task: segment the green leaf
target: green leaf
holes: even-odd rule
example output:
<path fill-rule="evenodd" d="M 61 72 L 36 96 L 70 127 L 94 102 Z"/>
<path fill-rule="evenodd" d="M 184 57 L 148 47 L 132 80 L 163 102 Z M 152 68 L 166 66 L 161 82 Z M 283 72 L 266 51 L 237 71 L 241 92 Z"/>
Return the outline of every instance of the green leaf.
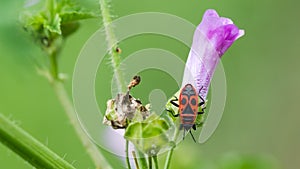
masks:
<path fill-rule="evenodd" d="M 158 118 L 156 114 L 153 113 L 153 115 L 149 117 L 151 120 L 151 117 L 155 117 L 156 115 L 156 119 L 154 120 L 148 121 L 148 119 L 144 120 L 147 122 L 147 120 L 150 125 L 151 123 L 151 126 L 157 127 L 162 129 L 164 130 L 168 130 L 169 128 L 169 126 L 165 119 L 159 118 Z"/>
<path fill-rule="evenodd" d="M 63 11 L 60 15 L 62 19 L 62 23 L 65 23 L 77 21 L 84 19 L 96 18 L 97 16 L 97 15 L 91 12 L 77 11 Z"/>
<path fill-rule="evenodd" d="M 48 44 L 52 45 L 52 41 L 58 38 L 65 38 L 75 32 L 79 27 L 78 21 L 83 19 L 94 18 L 98 16 L 95 13 L 85 10 L 80 6 L 76 4 L 70 0 L 49 0 L 44 2 L 44 6 L 40 11 L 36 12 L 31 12 L 34 10 L 28 8 L 28 11 L 21 14 L 20 19 L 23 24 L 25 29 L 30 33 L 37 42 L 41 42 L 45 39 L 48 39 L 49 41 L 46 46 L 42 44 L 44 43 L 39 43 L 43 45 L 43 46 L 50 47 Z"/>
<path fill-rule="evenodd" d="M 63 37 L 65 38 L 75 32 L 76 32 L 76 31 L 80 26 L 81 25 L 77 22 L 72 22 L 68 23 L 65 23 L 61 25 L 61 29 Z"/>
<path fill-rule="evenodd" d="M 151 120 L 148 119 L 143 122 L 134 122 L 129 125 L 126 130 L 125 133 L 124 137 L 128 140 L 132 142 L 140 151 L 149 155 L 156 155 L 159 151 L 160 149 L 169 145 L 169 139 L 167 135 L 167 130 L 168 132 L 169 127 L 168 123 L 163 119 L 161 118 L 151 119 L 156 116 L 158 115 L 154 115 L 149 117 Z"/>
<path fill-rule="evenodd" d="M 143 123 L 139 122 L 134 122 L 136 123 L 130 123 L 130 124 L 127 128 L 125 134 L 124 133 L 125 138 L 131 139 L 132 138 L 137 139 L 141 139 L 142 137 L 142 133 Z M 145 123 L 144 124 L 145 126 Z"/>
<path fill-rule="evenodd" d="M 62 34 L 61 25 L 61 19 L 59 15 L 57 14 L 55 14 L 53 21 L 49 23 L 49 20 L 48 22 L 44 22 L 44 25 L 43 25 L 45 29 L 46 29 L 50 32 L 59 34 L 60 35 Z"/>
<path fill-rule="evenodd" d="M 69 0 L 64 0 L 66 1 L 60 1 L 57 6 L 57 11 L 59 11 L 60 16 L 62 19 L 62 23 L 65 23 L 77 21 L 84 19 L 88 19 L 97 17 L 97 15 L 93 12 L 86 10 L 77 4 Z"/>
<path fill-rule="evenodd" d="M 23 16 L 22 14 L 21 20 L 23 23 L 25 28 L 31 28 L 35 30 L 37 30 L 42 26 L 45 21 L 46 23 L 46 19 L 40 14 L 35 15 L 33 16 L 27 13 L 26 12 Z"/>

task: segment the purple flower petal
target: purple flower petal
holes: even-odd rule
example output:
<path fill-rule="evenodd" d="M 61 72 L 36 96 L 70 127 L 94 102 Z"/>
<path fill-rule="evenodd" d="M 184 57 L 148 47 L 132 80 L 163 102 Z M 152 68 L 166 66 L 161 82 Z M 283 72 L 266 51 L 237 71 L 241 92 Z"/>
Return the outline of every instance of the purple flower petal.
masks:
<path fill-rule="evenodd" d="M 233 43 L 236 40 L 240 37 L 244 35 L 244 31 L 239 29 L 238 27 L 233 24 L 232 20 L 219 16 L 215 10 L 209 9 L 205 13 L 201 22 L 195 31 L 192 46 L 186 64 L 182 86 L 188 83 L 194 84 L 198 91 L 202 88 L 200 95 L 204 98 L 206 98 L 209 86 L 214 72 L 217 65 L 219 61 L 222 56 Z"/>
<path fill-rule="evenodd" d="M 197 28 L 200 32 L 206 36 L 215 47 L 216 51 L 219 52 L 220 57 L 225 53 L 228 48 L 232 45 L 235 40 L 244 35 L 244 31 L 243 30 L 239 30 L 238 27 L 233 24 L 232 20 L 228 18 L 220 17 L 219 16 L 215 10 L 210 9 L 205 12 L 202 21 Z"/>

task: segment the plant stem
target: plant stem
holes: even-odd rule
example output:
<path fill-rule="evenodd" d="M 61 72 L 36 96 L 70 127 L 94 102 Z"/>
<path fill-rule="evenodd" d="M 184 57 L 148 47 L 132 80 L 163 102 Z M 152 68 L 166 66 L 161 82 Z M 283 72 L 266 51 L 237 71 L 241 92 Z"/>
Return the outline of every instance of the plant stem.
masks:
<path fill-rule="evenodd" d="M 152 157 L 150 156 L 148 156 L 148 159 L 149 169 L 152 169 Z"/>
<path fill-rule="evenodd" d="M 175 133 L 172 145 L 171 144 L 171 148 L 169 152 L 168 153 L 164 168 L 165 169 L 169 169 L 171 161 L 171 160 L 173 153 L 174 149 L 176 146 L 176 140 L 178 136 L 179 132 L 178 128 L 175 128 Z"/>
<path fill-rule="evenodd" d="M 70 101 L 67 93 L 62 82 L 58 80 L 54 80 L 52 83 L 53 88 L 58 98 L 68 117 L 76 132 L 76 133 L 80 139 L 88 153 L 92 159 L 97 169 L 110 169 L 112 168 L 107 162 L 104 157 L 96 146 L 88 137 L 81 127 L 74 110 L 72 102 Z"/>
<path fill-rule="evenodd" d="M 125 84 L 123 83 L 125 82 L 123 78 L 122 72 L 119 67 L 121 62 L 120 57 L 120 53 L 116 51 L 118 41 L 114 33 L 111 22 L 113 22 L 112 21 L 109 9 L 108 4 L 106 0 L 99 0 L 100 7 L 101 11 L 104 28 L 105 33 L 106 35 L 106 39 L 108 46 L 109 53 L 111 56 L 112 66 L 114 71 L 116 83 L 117 83 L 118 91 L 119 92 L 126 92 L 127 88 Z"/>
<path fill-rule="evenodd" d="M 58 78 L 58 73 L 57 58 L 57 53 L 56 51 L 52 51 L 54 52 L 49 56 L 50 64 L 50 69 L 51 75 L 53 79 L 53 80 L 57 80 Z"/>
<path fill-rule="evenodd" d="M 174 148 L 173 146 L 168 153 L 165 165 L 164 169 L 169 169 L 170 164 L 173 152 Z"/>
<path fill-rule="evenodd" d="M 123 93 L 127 91 L 127 86 L 126 88 L 125 82 L 123 78 L 122 71 L 120 71 L 120 64 L 121 62 L 120 57 L 120 53 L 116 50 L 118 47 L 117 45 L 118 41 L 114 33 L 111 22 L 112 22 L 111 15 L 109 9 L 108 4 L 106 0 L 99 0 L 100 8 L 102 16 L 102 20 L 106 37 L 107 44 L 110 56 L 111 56 L 111 65 L 113 69 L 117 86 L 118 93 L 122 92 Z M 128 150 L 129 142 L 130 141 L 126 140 L 126 149 L 125 147 L 126 155 L 126 159 L 127 165 L 129 169 L 131 168 L 129 158 L 129 154 Z"/>
<path fill-rule="evenodd" d="M 134 157 L 134 161 L 136 166 L 136 169 L 139 169 L 138 161 L 136 155 L 135 151 L 132 151 L 133 157 Z"/>
<path fill-rule="evenodd" d="M 129 142 L 130 141 L 126 140 L 126 150 L 125 148 L 126 154 L 126 161 L 128 169 L 131 169 L 129 157 L 129 151 L 128 153 L 129 149 Z"/>
<path fill-rule="evenodd" d="M 141 166 L 142 169 L 147 169 L 148 167 L 147 161 L 145 157 L 145 154 L 144 154 L 140 151 L 136 149 L 136 150 L 138 153 L 139 158 L 138 156 L 139 166 Z"/>
<path fill-rule="evenodd" d="M 155 169 L 159 169 L 158 160 L 157 159 L 157 155 L 155 155 L 154 157 L 153 155 L 153 159 L 155 164 Z"/>
<path fill-rule="evenodd" d="M 18 126 L 6 118 L 0 113 L 0 141 L 32 165 L 37 168 L 52 169 L 54 168 L 59 169 L 75 169 L 74 167 L 52 151 L 29 134 Z"/>

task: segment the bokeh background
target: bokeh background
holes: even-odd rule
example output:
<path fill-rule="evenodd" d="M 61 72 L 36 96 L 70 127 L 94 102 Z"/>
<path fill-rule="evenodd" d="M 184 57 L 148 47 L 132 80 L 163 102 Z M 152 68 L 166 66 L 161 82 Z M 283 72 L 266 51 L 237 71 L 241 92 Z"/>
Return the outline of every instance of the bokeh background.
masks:
<path fill-rule="evenodd" d="M 300 167 L 300 118 L 299 105 L 300 95 L 299 62 L 300 31 L 299 12 L 300 2 L 291 0 L 283 1 L 276 0 L 250 1 L 226 0 L 222 1 L 180 0 L 142 0 L 119 1 L 115 0 L 111 2 L 113 14 L 119 17 L 138 12 L 164 12 L 179 16 L 197 25 L 201 21 L 202 15 L 207 8 L 215 8 L 221 16 L 230 17 L 241 28 L 245 29 L 246 35 L 237 41 L 222 58 L 227 80 L 227 98 L 225 110 L 221 123 L 216 131 L 209 141 L 202 145 L 194 144 L 190 137 L 180 144 L 175 151 L 171 168 L 196 168 L 257 169 L 294 169 Z M 0 112 L 9 117 L 39 140 L 79 168 L 93 168 L 92 163 L 75 134 L 64 112 L 47 81 L 37 74 L 34 63 L 33 58 L 42 59 L 46 57 L 22 29 L 21 24 L 17 21 L 26 1 L 6 0 L 1 0 L 0 6 Z M 101 18 L 83 21 L 79 30 L 66 41 L 59 63 L 61 71 L 67 73 L 70 77 L 66 84 L 71 98 L 71 79 L 76 59 L 84 43 L 101 25 Z M 189 50 L 186 46 L 173 39 L 157 35 L 140 35 L 119 43 L 123 51 L 122 57 L 126 57 L 135 51 L 147 48 L 158 48 L 168 50 L 185 60 L 188 54 Z M 171 96 L 178 89 L 173 79 L 168 74 L 155 70 L 149 70 L 139 73 L 144 78 L 141 84 L 134 92 L 144 102 L 148 102 L 148 95 L 151 90 L 159 88 L 163 90 L 167 96 Z M 32 167 L 0 143 L 0 168 L 11 169 L 28 169 Z M 110 93 L 106 92 L 110 89 L 111 72 L 106 75 L 97 77 L 101 84 L 96 88 L 100 108 L 104 112 L 106 100 L 110 98 Z M 124 164 L 108 152 L 104 152 L 115 168 L 120 168 Z M 78 1 L 81 5 L 98 11 L 98 1 L 88 1 Z M 163 83 L 157 83 L 161 77 L 165 78 Z M 112 70 L 108 67 L 104 71 L 109 72 Z"/>

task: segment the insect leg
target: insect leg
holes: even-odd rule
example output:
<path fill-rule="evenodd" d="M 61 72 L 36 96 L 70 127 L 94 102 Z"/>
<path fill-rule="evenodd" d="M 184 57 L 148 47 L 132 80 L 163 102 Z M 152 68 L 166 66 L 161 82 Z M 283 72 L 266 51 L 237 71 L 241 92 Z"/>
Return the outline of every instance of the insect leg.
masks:
<path fill-rule="evenodd" d="M 205 101 L 202 101 L 202 98 L 201 101 L 198 105 L 198 107 L 199 107 L 205 104 Z M 201 96 L 200 97 L 201 99 Z"/>
<path fill-rule="evenodd" d="M 200 93 L 203 88 L 203 86 L 202 86 L 199 91 L 198 96 L 200 97 L 201 101 L 198 105 L 198 107 L 202 107 L 200 106 L 205 105 L 205 101 L 200 94 Z M 201 112 L 198 112 L 198 114 L 204 114 L 204 109 L 207 107 L 203 107 Z"/>
<path fill-rule="evenodd" d="M 200 94 L 200 93 L 203 88 L 203 86 L 202 86 L 199 91 L 198 96 L 200 97 L 201 101 L 198 106 L 200 107 L 201 106 L 205 104 L 205 101 Z"/>
<path fill-rule="evenodd" d="M 205 114 L 204 109 L 206 109 L 206 107 L 201 107 L 204 103 L 205 105 L 205 102 L 200 102 L 198 106 L 199 108 L 200 106 L 202 110 L 202 111 L 196 113 L 199 114 L 204 114 L 204 112 Z M 200 95 L 200 97 L 201 97 L 201 96 Z"/>
<path fill-rule="evenodd" d="M 204 114 L 206 112 L 203 111 L 201 112 L 197 112 L 198 116 L 200 114 Z"/>
<path fill-rule="evenodd" d="M 180 115 L 178 114 L 174 114 L 174 112 L 170 110 L 166 109 L 165 108 L 166 111 L 170 112 L 173 117 L 178 117 Z"/>
<path fill-rule="evenodd" d="M 176 98 L 171 100 L 170 99 L 170 103 L 175 106 L 178 107 L 180 106 L 176 103 L 174 102 L 179 100 L 178 99 L 175 95 L 174 97 Z"/>
<path fill-rule="evenodd" d="M 185 129 L 183 129 L 183 141 L 185 137 Z"/>
<path fill-rule="evenodd" d="M 196 144 L 196 141 L 191 131 L 192 130 L 189 130 L 190 134 L 191 134 L 192 138 Z"/>

